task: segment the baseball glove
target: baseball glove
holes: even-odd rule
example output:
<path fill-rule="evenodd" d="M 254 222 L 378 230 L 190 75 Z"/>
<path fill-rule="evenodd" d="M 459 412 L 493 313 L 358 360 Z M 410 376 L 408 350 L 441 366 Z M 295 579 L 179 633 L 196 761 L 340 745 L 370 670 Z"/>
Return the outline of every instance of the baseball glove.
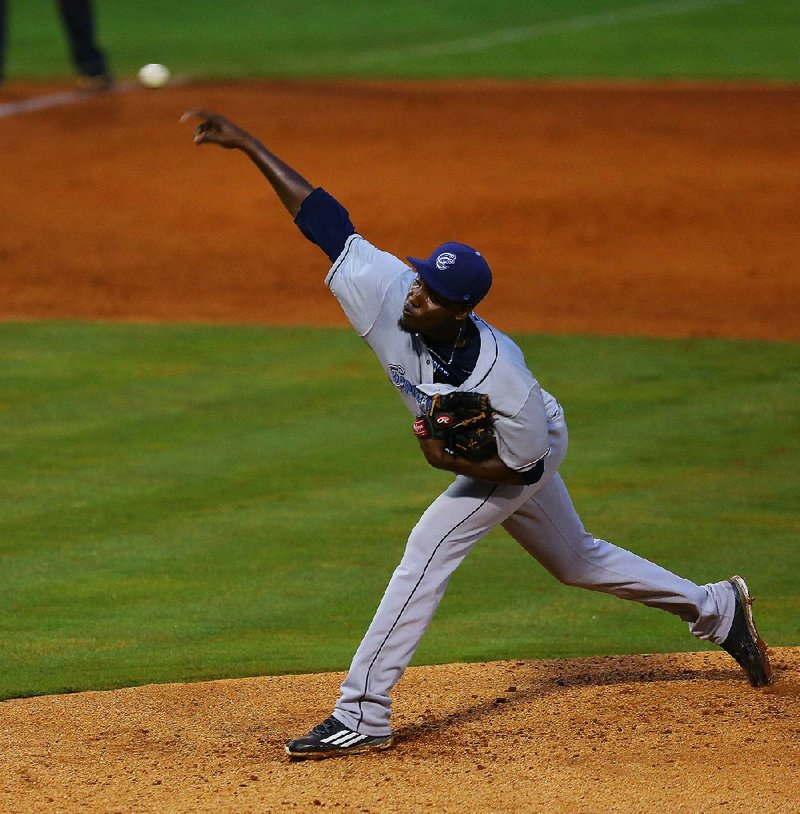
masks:
<path fill-rule="evenodd" d="M 479 393 L 455 391 L 450 393 L 434 395 L 428 410 L 416 418 L 413 425 L 413 431 L 418 438 L 431 438 L 444 441 L 447 449 L 450 453 L 473 461 L 480 461 L 497 454 L 496 441 L 492 427 L 494 412 L 491 407 L 488 395 Z"/>

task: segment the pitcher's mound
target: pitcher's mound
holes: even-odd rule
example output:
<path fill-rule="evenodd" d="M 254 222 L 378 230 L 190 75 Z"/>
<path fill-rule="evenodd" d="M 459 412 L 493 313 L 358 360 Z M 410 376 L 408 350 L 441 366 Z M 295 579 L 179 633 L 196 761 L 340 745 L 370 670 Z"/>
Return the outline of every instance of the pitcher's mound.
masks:
<path fill-rule="evenodd" d="M 333 810 L 359 812 L 627 812 L 796 811 L 800 783 L 800 647 L 771 650 L 777 681 L 765 690 L 753 690 L 733 662 L 721 651 L 582 659 L 445 665 L 411 668 L 395 690 L 396 747 L 386 752 L 320 761 L 289 762 L 282 742 L 305 732 L 327 716 L 343 674 L 333 673 L 149 686 L 123 690 L 12 700 L 0 704 L 0 810 L 11 812 L 257 812 Z"/>

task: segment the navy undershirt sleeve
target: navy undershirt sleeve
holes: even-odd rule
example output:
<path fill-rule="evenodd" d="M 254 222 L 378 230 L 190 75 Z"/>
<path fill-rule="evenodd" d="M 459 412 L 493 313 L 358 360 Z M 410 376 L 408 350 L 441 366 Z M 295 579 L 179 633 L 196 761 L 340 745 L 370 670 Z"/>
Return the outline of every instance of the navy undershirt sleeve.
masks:
<path fill-rule="evenodd" d="M 334 198 L 319 186 L 305 198 L 294 222 L 306 238 L 320 247 L 332 262 L 339 257 L 347 240 L 355 231 L 347 210 Z"/>

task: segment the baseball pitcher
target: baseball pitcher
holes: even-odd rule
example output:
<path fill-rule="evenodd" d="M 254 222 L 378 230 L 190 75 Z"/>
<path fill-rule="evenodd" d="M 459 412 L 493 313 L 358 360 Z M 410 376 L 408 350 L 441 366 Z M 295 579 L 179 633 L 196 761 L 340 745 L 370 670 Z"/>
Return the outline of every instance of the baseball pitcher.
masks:
<path fill-rule="evenodd" d="M 322 249 L 332 263 L 325 280 L 353 326 L 380 360 L 385 374 L 414 417 L 413 426 L 422 455 L 431 466 L 454 473 L 454 480 L 421 516 L 408 538 L 406 549 L 353 660 L 330 717 L 302 737 L 287 742 L 286 751 L 292 759 L 319 758 L 386 749 L 392 745 L 390 693 L 410 661 L 444 593 L 450 577 L 478 540 L 499 525 L 562 583 L 611 594 L 673 613 L 687 623 L 693 636 L 719 644 L 740 664 L 754 687 L 768 685 L 771 675 L 766 646 L 755 628 L 747 585 L 740 576 L 705 585 L 697 584 L 585 531 L 558 470 L 567 452 L 567 426 L 561 405 L 533 377 L 517 344 L 473 312 L 492 287 L 491 266 L 478 250 L 459 242 L 444 242 L 426 258 L 407 257 L 405 262 L 377 248 L 356 231 L 345 208 L 322 188 L 313 186 L 246 131 L 220 115 L 198 110 L 185 113 L 184 120 L 197 119 L 194 142 L 239 150 L 255 163 L 305 236 Z"/>

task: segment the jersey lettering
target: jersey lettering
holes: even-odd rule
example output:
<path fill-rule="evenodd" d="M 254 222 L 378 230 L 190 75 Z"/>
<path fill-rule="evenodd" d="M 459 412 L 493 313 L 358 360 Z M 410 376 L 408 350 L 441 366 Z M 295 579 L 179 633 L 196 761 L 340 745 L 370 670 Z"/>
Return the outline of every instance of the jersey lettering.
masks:
<path fill-rule="evenodd" d="M 422 392 L 411 382 L 406 377 L 403 365 L 389 363 L 389 376 L 394 386 L 398 388 L 401 392 L 407 393 L 413 397 L 425 412 L 429 411 L 432 399 L 431 397 Z"/>

